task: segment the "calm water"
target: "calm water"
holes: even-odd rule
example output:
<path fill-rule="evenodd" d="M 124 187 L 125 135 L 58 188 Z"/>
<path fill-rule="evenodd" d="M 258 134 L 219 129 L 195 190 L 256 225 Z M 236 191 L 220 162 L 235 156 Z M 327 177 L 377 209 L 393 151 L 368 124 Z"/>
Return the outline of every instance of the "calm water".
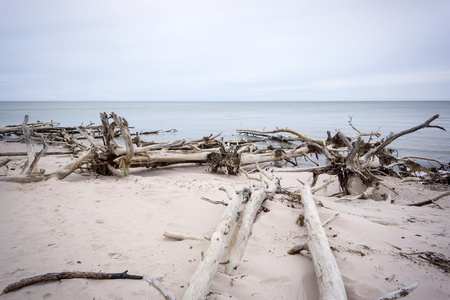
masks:
<path fill-rule="evenodd" d="M 353 116 L 353 124 L 360 130 L 366 132 L 379 130 L 383 138 L 391 132 L 397 133 L 421 123 L 437 113 L 441 116 L 432 123 L 450 130 L 450 101 L 440 102 L 0 102 L 0 125 L 22 123 L 25 114 L 30 115 L 30 122 L 51 120 L 60 122 L 62 126 L 72 126 L 93 123 L 100 124 L 99 112 L 114 112 L 126 118 L 130 125 L 136 127 L 131 131 L 145 131 L 177 129 L 178 133 L 169 133 L 144 137 L 148 140 L 164 141 L 182 138 L 189 139 L 197 139 L 208 135 L 222 132 L 226 139 L 233 139 L 236 135 L 235 129 L 247 129 L 268 130 L 287 127 L 312 137 L 325 139 L 327 130 L 334 134 L 337 128 L 350 136 L 357 134 L 348 124 L 349 116 Z M 417 155 L 435 158 L 445 162 L 450 162 L 450 133 L 436 129 L 428 128 L 402 137 L 390 145 L 399 150 L 400 155 Z"/>

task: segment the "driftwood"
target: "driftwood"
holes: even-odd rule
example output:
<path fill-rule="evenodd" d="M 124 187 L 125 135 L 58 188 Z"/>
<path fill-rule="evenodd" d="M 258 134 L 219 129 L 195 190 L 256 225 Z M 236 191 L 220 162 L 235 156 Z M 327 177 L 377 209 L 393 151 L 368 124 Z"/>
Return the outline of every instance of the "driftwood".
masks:
<path fill-rule="evenodd" d="M 442 198 L 450 195 L 450 191 L 446 192 L 445 192 L 431 199 L 423 201 L 416 203 L 411 203 L 407 205 L 409 206 L 416 206 L 420 207 L 426 205 L 435 203 L 438 200 Z"/>
<path fill-rule="evenodd" d="M 187 239 L 192 240 L 205 240 L 205 238 L 191 235 L 183 234 L 184 233 L 172 232 L 167 231 L 163 233 L 164 236 L 171 239 L 179 240 L 183 240 Z"/>
<path fill-rule="evenodd" d="M 263 182 L 264 187 L 251 191 L 251 196 L 242 212 L 236 229 L 229 247 L 228 260 L 227 258 L 228 264 L 226 264 L 225 273 L 229 275 L 234 275 L 235 270 L 237 269 L 245 252 L 246 248 L 256 216 L 264 200 L 272 197 L 278 189 L 280 180 L 277 178 L 267 183 L 267 188 Z"/>
<path fill-rule="evenodd" d="M 414 290 L 418 287 L 419 283 L 417 282 L 410 286 L 400 289 L 385 296 L 377 299 L 378 300 L 392 300 L 399 299 L 408 295 Z"/>
<path fill-rule="evenodd" d="M 429 174 L 433 172 L 435 179 L 444 176 L 439 173 L 426 168 L 411 160 L 412 159 L 419 159 L 437 163 L 440 165 L 441 169 L 448 166 L 437 160 L 422 157 L 412 156 L 401 157 L 397 159 L 391 155 L 393 151 L 386 148 L 396 139 L 424 128 L 437 128 L 445 131 L 443 127 L 430 124 L 437 119 L 440 115 L 435 115 L 423 123 L 406 130 L 400 132 L 396 134 L 392 134 L 384 140 L 377 142 L 372 141 L 372 137 L 379 137 L 378 132 L 362 133 L 349 121 L 350 126 L 359 133 L 351 138 L 344 135 L 339 130 L 333 138 L 328 131 L 328 138 L 325 142 L 325 148 L 321 140 L 307 139 L 303 139 L 304 141 L 309 140 L 304 144 L 310 148 L 306 153 L 316 153 L 325 155 L 329 161 L 329 165 L 306 168 L 276 169 L 280 171 L 314 172 L 315 175 L 324 174 L 337 175 L 341 189 L 344 195 L 352 195 L 352 190 L 350 184 L 352 178 L 359 177 L 368 188 L 381 180 L 374 174 L 401 176 L 401 174 L 408 175 L 412 174 L 416 171 L 425 171 Z M 254 132 L 246 130 L 247 134 L 265 133 L 267 136 L 271 131 L 259 132 Z M 361 140 L 365 135 L 370 137 L 368 143 Z M 433 180 L 436 182 L 448 181 L 448 178 L 441 181 Z M 283 130 L 285 132 L 296 134 L 288 130 Z M 324 151 L 329 150 L 329 155 Z M 394 167 L 399 168 L 398 172 Z M 363 197 L 366 195 L 359 195 Z"/>
<path fill-rule="evenodd" d="M 347 299 L 344 284 L 338 267 L 334 257 L 330 249 L 325 231 L 321 223 L 309 185 L 305 185 L 302 190 L 301 196 L 304 207 L 304 221 L 307 228 L 309 237 L 306 243 L 311 254 L 316 274 L 319 289 L 320 299 Z"/>
<path fill-rule="evenodd" d="M 2 152 L 1 154 L 0 152 L 0 156 L 14 157 L 17 156 L 26 156 L 29 154 L 26 152 Z M 71 151 L 47 151 L 46 153 L 45 151 L 45 156 L 50 155 L 66 155 L 74 153 Z"/>
<path fill-rule="evenodd" d="M 91 272 L 71 272 L 49 273 L 35 276 L 23 279 L 15 283 L 9 285 L 3 290 L 3 294 L 4 294 L 23 288 L 23 287 L 42 282 L 53 281 L 59 281 L 63 279 L 83 278 L 92 279 L 141 279 L 144 277 L 137 275 L 131 275 L 127 274 L 127 270 L 121 273 L 113 273 Z"/>
<path fill-rule="evenodd" d="M 328 165 L 305 168 L 296 168 L 295 171 L 311 171 L 317 176 L 324 173 L 338 176 L 340 188 L 345 196 L 353 193 L 350 183 L 353 177 L 359 177 L 368 188 L 381 179 L 375 174 L 403 176 L 410 174 L 416 170 L 428 172 L 435 182 L 449 181 L 447 177 L 441 180 L 442 174 L 424 168 L 411 159 L 423 159 L 440 164 L 441 168 L 448 167 L 441 162 L 421 157 L 411 157 L 394 158 L 387 146 L 397 138 L 424 128 L 444 128 L 430 124 L 439 117 L 434 116 L 422 124 L 388 137 L 385 141 L 375 142 L 371 139 L 379 136 L 378 132 L 362 133 L 349 121 L 350 126 L 359 133 L 353 137 L 347 137 L 339 131 L 333 138 L 328 131 L 328 138 L 324 140 L 309 137 L 291 129 L 278 129 L 270 131 L 238 130 L 240 134 L 254 135 L 266 137 L 277 136 L 279 140 L 287 140 L 279 134 L 294 134 L 294 139 L 304 143 L 292 149 L 284 148 L 275 149 L 270 143 L 265 149 L 260 149 L 254 144 L 243 141 L 227 142 L 215 139 L 221 134 L 211 135 L 194 141 L 177 140 L 165 143 L 156 143 L 148 142 L 144 145 L 138 134 L 132 140 L 127 121 L 114 113 L 100 113 L 101 126 L 53 127 L 54 122 L 46 123 L 27 124 L 27 119 L 20 125 L 2 127 L 3 132 L 17 133 L 19 129 L 27 142 L 28 167 L 37 158 L 33 168 L 29 169 L 28 176 L 34 176 L 41 172 L 37 167 L 37 161 L 44 153 L 46 149 L 45 143 L 58 141 L 70 148 L 72 153 L 82 152 L 82 158 L 88 151 L 91 155 L 75 162 L 63 173 L 60 169 L 57 173 L 59 178 L 64 178 L 82 165 L 92 172 L 104 175 L 128 176 L 131 168 L 153 168 L 179 164 L 209 164 L 211 172 L 224 172 L 230 174 L 237 174 L 243 166 L 257 163 L 283 161 L 295 164 L 298 157 L 307 157 L 311 161 L 307 154 L 323 155 L 330 161 Z M 34 153 L 31 138 L 26 138 L 28 132 L 30 136 L 39 137 L 44 143 L 44 150 L 38 158 Z M 76 140 L 80 136 L 87 139 L 91 146 Z M 364 136 L 369 136 L 369 142 L 362 141 Z M 115 139 L 121 135 L 121 144 Z M 94 137 L 100 136 L 103 143 Z"/>
<path fill-rule="evenodd" d="M 238 209 L 244 199 L 236 193 L 234 187 L 230 186 L 224 186 L 226 192 L 230 200 L 223 215 L 220 223 L 216 230 L 212 235 L 209 247 L 204 253 L 203 257 L 190 281 L 189 286 L 186 291 L 183 300 L 196 300 L 205 299 L 206 295 L 208 294 L 211 281 L 214 276 L 225 248 L 225 238 L 229 231 L 234 221 L 235 221 Z"/>
<path fill-rule="evenodd" d="M 147 274 L 144 274 L 143 277 L 146 282 L 147 282 L 156 289 L 157 289 L 160 294 L 163 295 L 164 299 L 169 300 L 175 300 L 175 298 L 171 292 L 161 284 L 158 280 Z"/>

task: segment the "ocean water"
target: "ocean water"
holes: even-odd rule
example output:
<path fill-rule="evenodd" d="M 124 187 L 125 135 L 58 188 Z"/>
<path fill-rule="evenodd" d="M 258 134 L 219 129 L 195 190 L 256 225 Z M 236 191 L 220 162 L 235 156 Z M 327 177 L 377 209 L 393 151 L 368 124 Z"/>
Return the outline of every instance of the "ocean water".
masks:
<path fill-rule="evenodd" d="M 333 135 L 337 129 L 350 137 L 357 133 L 349 126 L 348 122 L 351 115 L 353 125 L 363 132 L 379 131 L 383 138 L 392 132 L 396 133 L 420 124 L 436 114 L 440 114 L 439 118 L 432 123 L 450 130 L 450 101 L 374 102 L 280 102 L 276 101 L 270 102 L 126 102 L 51 102 L 31 101 L 29 102 L 0 102 L 0 126 L 8 124 L 20 124 L 27 113 L 30 117 L 30 122 L 55 120 L 63 126 L 76 126 L 91 123 L 100 124 L 99 112 L 113 112 L 127 119 L 130 125 L 134 127 L 131 131 L 147 131 L 177 129 L 178 133 L 168 133 L 145 136 L 145 140 L 164 141 L 179 139 L 198 139 L 208 135 L 222 133 L 226 140 L 238 138 L 236 129 L 272 130 L 278 128 L 289 128 L 311 137 L 325 139 L 329 130 Z M 409 155 L 423 156 L 437 159 L 446 163 L 450 162 L 450 133 L 434 128 L 426 128 L 400 138 L 390 145 L 398 150 L 400 156 Z"/>

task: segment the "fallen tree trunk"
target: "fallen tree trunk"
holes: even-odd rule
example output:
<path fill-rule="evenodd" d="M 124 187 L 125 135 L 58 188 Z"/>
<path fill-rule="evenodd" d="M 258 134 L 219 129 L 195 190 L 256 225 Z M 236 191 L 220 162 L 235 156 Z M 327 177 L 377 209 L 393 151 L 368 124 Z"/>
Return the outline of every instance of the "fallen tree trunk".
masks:
<path fill-rule="evenodd" d="M 255 221 L 256 216 L 264 200 L 273 197 L 279 186 L 279 179 L 275 179 L 270 181 L 267 188 L 261 188 L 251 192 L 251 196 L 244 209 L 241 214 L 238 226 L 235 231 L 231 242 L 229 246 L 228 263 L 225 268 L 225 273 L 228 275 L 234 275 L 235 270 L 237 269 L 244 255 L 251 232 L 253 224 Z"/>
<path fill-rule="evenodd" d="M 308 248 L 311 253 L 312 258 L 316 274 L 317 281 L 319 289 L 320 299 L 327 300 L 332 299 L 336 300 L 343 299 L 347 299 L 347 296 L 341 275 L 335 259 L 331 251 L 325 231 L 322 225 L 314 202 L 312 193 L 309 185 L 305 185 L 302 190 L 301 194 L 302 202 L 304 206 L 304 221 L 306 225 L 309 237 L 307 241 Z"/>
<path fill-rule="evenodd" d="M 0 152 L 0 156 L 5 156 L 9 157 L 16 156 L 26 156 L 29 154 L 26 152 L 2 152 L 1 154 Z M 73 154 L 73 152 L 69 151 L 52 151 L 50 152 L 46 152 L 45 155 L 60 155 Z"/>
<path fill-rule="evenodd" d="M 213 233 L 209 247 L 205 252 L 202 260 L 199 264 L 194 274 L 191 279 L 188 287 L 183 298 L 185 300 L 200 300 L 205 298 L 209 291 L 209 288 L 223 254 L 226 244 L 225 237 L 228 233 L 232 225 L 236 218 L 237 212 L 244 198 L 236 194 L 234 187 L 230 186 L 224 186 L 225 190 L 230 200 L 224 213 L 221 221 L 215 232 Z"/>

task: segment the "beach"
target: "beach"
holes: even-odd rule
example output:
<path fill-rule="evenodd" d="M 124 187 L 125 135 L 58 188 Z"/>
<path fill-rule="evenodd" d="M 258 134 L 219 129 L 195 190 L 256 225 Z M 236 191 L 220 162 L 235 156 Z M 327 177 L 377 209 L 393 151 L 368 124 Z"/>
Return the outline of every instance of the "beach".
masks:
<path fill-rule="evenodd" d="M 63 180 L 53 178 L 40 182 L 24 184 L 1 182 L 0 283 L 0 289 L 23 278 L 52 272 L 79 271 L 118 273 L 127 270 L 129 274 L 148 274 L 156 278 L 178 299 L 182 298 L 201 258 L 201 254 L 209 245 L 209 240 L 173 240 L 162 236 L 166 230 L 197 236 L 211 236 L 220 221 L 225 208 L 201 200 L 202 195 L 211 199 L 228 201 L 226 194 L 218 188 L 232 183 L 238 188 L 259 184 L 250 181 L 243 175 L 210 174 L 207 165 L 192 165 L 188 164 L 152 169 L 135 169 L 126 177 L 102 176 L 80 172 L 74 173 Z M 324 206 L 318 208 L 322 222 L 339 212 L 338 218 L 325 227 L 330 245 L 340 270 L 349 299 L 375 299 L 419 281 L 419 287 L 410 294 L 407 299 L 446 299 L 450 296 L 449 273 L 419 257 L 416 253 L 431 252 L 450 257 L 449 208 L 448 197 L 438 201 L 440 208 L 433 205 L 418 207 L 404 206 L 409 203 L 430 199 L 446 190 L 448 186 L 422 184 L 418 182 L 404 182 L 395 178 L 383 178 L 386 185 L 396 191 L 398 195 L 391 193 L 393 203 L 363 199 L 348 201 L 329 196 L 339 191 L 337 181 L 315 195 Z M 286 195 L 278 194 L 263 204 L 267 209 L 258 214 L 242 261 L 233 277 L 224 274 L 224 266 L 220 264 L 212 282 L 207 299 L 318 299 L 318 290 L 311 256 L 306 252 L 294 255 L 286 254 L 291 247 L 306 241 L 308 231 L 295 223 L 302 209 L 300 204 L 290 201 Z M 107 280 L 71 279 L 33 285 L 1 296 L 2 299 L 162 299 L 161 295 L 143 280 Z M 307 173 L 272 172 L 281 179 L 281 188 L 293 191 L 301 187 L 297 179 L 305 181 L 312 175 Z M 48 156 L 41 158 L 40 165 L 48 173 L 73 158 L 69 155 Z M 0 142 L 0 152 L 25 151 L 25 144 Z M 9 175 L 17 174 L 26 157 L 11 157 Z M 389 192 L 387 188 L 379 188 L 378 194 Z M 322 175 L 318 184 L 327 178 Z M 269 164 L 266 170 L 274 170 Z"/>

